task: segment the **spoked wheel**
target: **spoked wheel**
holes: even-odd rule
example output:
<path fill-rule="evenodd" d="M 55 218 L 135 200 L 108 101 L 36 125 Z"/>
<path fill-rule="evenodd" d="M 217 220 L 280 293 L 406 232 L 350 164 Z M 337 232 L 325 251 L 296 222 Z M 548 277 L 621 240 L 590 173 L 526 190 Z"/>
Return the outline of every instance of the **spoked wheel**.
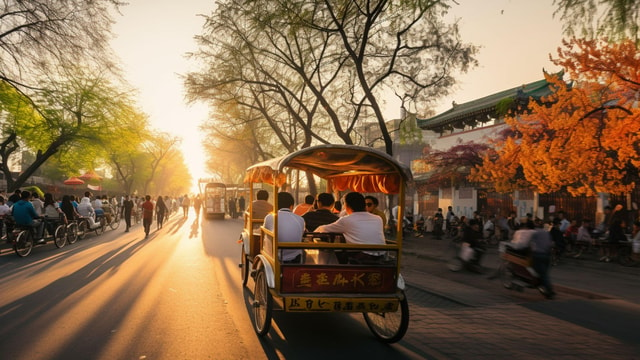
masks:
<path fill-rule="evenodd" d="M 121 219 L 120 218 L 119 214 L 116 214 L 112 219 L 111 223 L 109 225 L 112 230 L 116 230 L 119 227 Z"/>
<path fill-rule="evenodd" d="M 106 221 L 104 217 L 102 217 L 98 220 L 100 221 L 96 224 L 99 225 L 94 230 L 96 234 L 97 235 L 101 235 L 105 230 L 105 223 Z"/>
<path fill-rule="evenodd" d="M 511 271 L 510 266 L 509 264 L 505 262 L 500 267 L 498 271 L 500 280 L 503 286 L 507 289 L 512 289 L 513 287 L 513 275 Z"/>
<path fill-rule="evenodd" d="M 258 271 L 256 275 L 254 291 L 254 301 L 253 305 L 254 321 L 254 329 L 258 336 L 264 336 L 269 332 L 271 325 L 273 301 L 268 288 L 265 270 L 263 266 Z"/>
<path fill-rule="evenodd" d="M 29 231 L 21 231 L 17 236 L 15 243 L 13 247 L 16 254 L 20 257 L 24 257 L 28 256 L 31 252 L 33 247 L 33 239 L 31 235 L 30 237 Z"/>
<path fill-rule="evenodd" d="M 409 308 L 407 299 L 405 293 L 401 293 L 402 298 L 396 312 L 380 312 L 382 313 L 367 312 L 363 313 L 364 318 L 369 328 L 378 339 L 386 343 L 393 343 L 399 341 L 405 334 L 408 328 L 409 322 Z"/>
<path fill-rule="evenodd" d="M 457 272 L 461 270 L 464 266 L 464 262 L 457 256 L 453 258 L 448 262 L 447 266 L 450 271 Z"/>
<path fill-rule="evenodd" d="M 77 225 L 77 237 L 82 240 L 83 239 L 86 237 L 88 226 L 87 227 L 87 222 L 83 220 L 84 221 L 80 221 Z"/>
<path fill-rule="evenodd" d="M 241 271 L 242 287 L 246 286 L 248 279 L 250 265 L 248 257 L 245 253 L 244 248 L 242 244 L 241 251 L 241 264 L 240 262 Z"/>
<path fill-rule="evenodd" d="M 54 235 L 54 242 L 57 248 L 61 248 L 65 246 L 66 242 L 66 227 L 63 225 L 61 225 L 56 228 Z"/>
<path fill-rule="evenodd" d="M 71 223 L 66 227 L 67 235 L 67 240 L 68 244 L 74 244 L 78 239 L 78 227 L 77 223 Z"/>

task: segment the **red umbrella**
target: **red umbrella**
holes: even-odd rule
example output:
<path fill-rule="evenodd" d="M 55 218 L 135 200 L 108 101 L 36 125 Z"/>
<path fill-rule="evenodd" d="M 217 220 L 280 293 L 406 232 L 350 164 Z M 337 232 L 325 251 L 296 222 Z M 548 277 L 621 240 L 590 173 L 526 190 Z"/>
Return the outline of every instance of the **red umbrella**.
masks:
<path fill-rule="evenodd" d="M 62 182 L 66 185 L 80 185 L 84 184 L 84 181 L 81 179 L 77 177 L 70 177 L 70 178 Z"/>

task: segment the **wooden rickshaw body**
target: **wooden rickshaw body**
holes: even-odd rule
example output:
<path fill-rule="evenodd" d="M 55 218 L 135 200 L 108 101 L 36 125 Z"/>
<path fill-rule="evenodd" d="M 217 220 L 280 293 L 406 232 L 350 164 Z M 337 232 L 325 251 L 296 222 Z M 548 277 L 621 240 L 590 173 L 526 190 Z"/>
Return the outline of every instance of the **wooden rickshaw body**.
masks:
<path fill-rule="evenodd" d="M 403 217 L 406 186 L 412 179 L 410 170 L 385 153 L 369 148 L 350 145 L 321 145 L 303 149 L 287 155 L 253 165 L 246 170 L 245 182 L 251 188 L 248 208 L 244 215 L 244 229 L 241 237 L 245 284 L 248 273 L 255 277 L 256 272 L 262 271 L 270 294 L 270 301 L 274 309 L 292 312 L 312 311 L 321 312 L 352 312 L 375 313 L 396 312 L 403 301 L 404 312 L 408 311 L 404 294 L 404 282 L 400 273 L 400 266 L 402 243 L 402 230 L 395 231 L 396 237 L 382 245 L 349 244 L 344 242 L 341 234 L 311 233 L 304 236 L 299 243 L 292 242 L 280 243 L 276 241 L 278 229 L 277 193 L 286 186 L 287 176 L 293 170 L 298 170 L 301 174 L 310 173 L 325 181 L 327 187 L 323 191 L 335 194 L 355 191 L 365 194 L 398 195 L 398 218 Z M 274 228 L 272 232 L 262 226 L 263 220 L 251 218 L 255 184 L 268 184 L 274 188 L 271 197 L 274 208 Z M 384 260 L 373 263 L 338 263 L 333 256 L 336 252 L 369 250 L 385 254 Z M 303 253 L 302 264 L 282 264 L 277 255 L 283 249 L 300 249 Z M 388 342 L 398 341 L 406 329 L 406 325 L 399 337 L 381 338 Z"/>

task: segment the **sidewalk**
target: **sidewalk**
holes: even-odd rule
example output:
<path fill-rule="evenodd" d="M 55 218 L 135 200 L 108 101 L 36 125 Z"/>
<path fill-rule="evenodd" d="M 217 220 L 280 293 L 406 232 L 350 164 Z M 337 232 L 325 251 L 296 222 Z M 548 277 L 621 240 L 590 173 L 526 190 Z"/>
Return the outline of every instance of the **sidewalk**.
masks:
<path fill-rule="evenodd" d="M 621 287 L 614 280 L 623 278 L 629 280 L 637 279 L 636 284 L 640 281 L 640 266 L 629 267 L 623 266 L 616 262 L 599 262 L 597 254 L 589 254 L 577 259 L 569 257 L 561 258 L 559 264 L 551 269 L 552 280 L 557 291 L 563 292 L 590 298 L 602 298 L 611 295 L 615 296 L 622 293 L 634 292 L 634 289 L 618 289 Z M 430 234 L 426 234 L 422 237 L 409 236 L 403 239 L 403 246 L 404 262 L 408 268 L 403 269 L 403 274 L 410 271 L 420 259 L 440 262 L 444 265 L 455 255 L 456 251 L 453 246 L 451 239 L 444 237 L 437 239 Z M 489 246 L 482 259 L 482 264 L 485 269 L 485 277 L 491 276 L 501 262 L 497 246 Z M 428 284 L 428 290 L 438 293 L 438 288 L 447 289 L 451 288 L 450 280 L 430 277 Z M 474 302 L 481 302 L 494 303 L 495 299 L 480 300 L 474 292 L 469 290 L 469 301 Z M 588 279 L 581 275 L 588 271 L 591 275 Z M 463 285 L 456 283 L 456 289 L 460 290 Z M 640 298 L 640 291 L 637 291 L 636 303 Z M 415 281 L 417 277 L 413 276 L 410 280 Z"/>
<path fill-rule="evenodd" d="M 403 243 L 402 274 L 407 284 L 407 294 L 410 300 L 411 323 L 403 343 L 408 343 L 424 359 L 539 359 L 543 358 L 566 359 L 602 358 L 613 359 L 640 359 L 640 349 L 637 334 L 637 321 L 640 317 L 640 290 L 636 290 L 640 275 L 640 267 L 628 268 L 618 264 L 582 259 L 565 259 L 550 271 L 558 295 L 555 300 L 546 300 L 533 289 L 508 297 L 499 282 L 487 280 L 500 262 L 497 246 L 490 247 L 481 261 L 486 269 L 484 275 L 448 272 L 445 265 L 455 253 L 450 239 L 437 240 L 432 235 L 405 238 Z M 571 317 L 591 312 L 606 319 L 585 323 Z M 474 281 L 485 282 L 485 287 L 480 286 Z M 626 311 L 616 312 L 621 308 Z"/>

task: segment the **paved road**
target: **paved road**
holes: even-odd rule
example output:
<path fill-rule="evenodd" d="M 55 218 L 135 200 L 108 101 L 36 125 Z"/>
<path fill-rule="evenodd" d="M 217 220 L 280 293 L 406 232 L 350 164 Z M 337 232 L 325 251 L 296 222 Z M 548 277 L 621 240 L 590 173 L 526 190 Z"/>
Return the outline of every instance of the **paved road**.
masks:
<path fill-rule="evenodd" d="M 1 358 L 23 359 L 143 359 L 259 358 L 274 359 L 414 359 L 599 358 L 630 359 L 639 358 L 640 312 L 637 293 L 638 269 L 619 269 L 613 264 L 572 260 L 552 270 L 559 294 L 556 300 L 548 301 L 531 289 L 520 293 L 506 290 L 485 275 L 449 272 L 444 264 L 450 255 L 446 242 L 425 238 L 411 238 L 406 240 L 403 274 L 408 284 L 411 316 L 409 331 L 401 342 L 388 346 L 377 342 L 368 330 L 360 314 L 300 314 L 274 313 L 274 326 L 266 338 L 258 339 L 251 328 L 252 281 L 247 290 L 240 287 L 238 263 L 239 245 L 235 242 L 243 222 L 234 220 L 195 223 L 174 218 L 163 229 L 144 241 L 139 225 L 131 233 L 107 232 L 99 238 L 91 238 L 59 250 L 50 245 L 38 248 L 25 260 L 8 252 L 0 256 L 0 349 Z M 497 255 L 494 249 L 488 253 L 484 263 L 490 266 L 497 263 Z"/>

